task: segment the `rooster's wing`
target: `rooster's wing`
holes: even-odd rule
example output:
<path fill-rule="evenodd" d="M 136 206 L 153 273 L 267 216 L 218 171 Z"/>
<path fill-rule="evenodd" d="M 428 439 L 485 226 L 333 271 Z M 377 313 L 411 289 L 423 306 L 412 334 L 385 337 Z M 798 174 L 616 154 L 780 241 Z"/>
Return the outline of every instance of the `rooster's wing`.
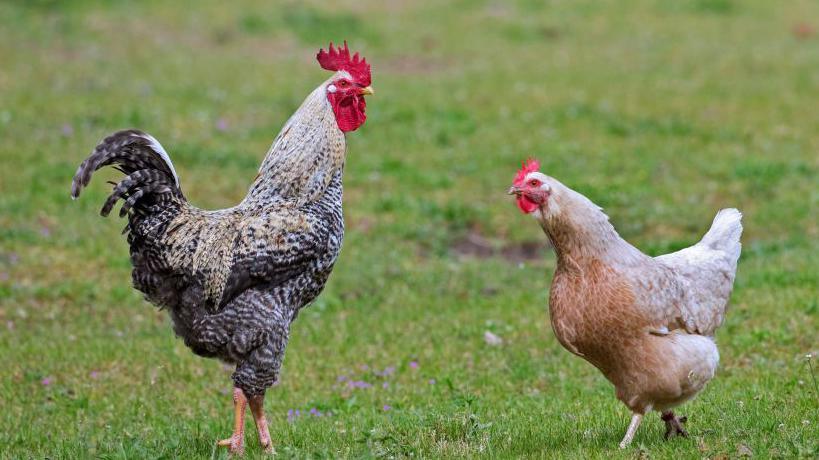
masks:
<path fill-rule="evenodd" d="M 276 286 L 313 269 L 320 268 L 318 262 L 327 251 L 332 235 L 326 219 L 317 210 L 309 208 L 281 209 L 266 215 L 243 220 L 232 244 L 233 263 L 224 285 L 218 306 L 219 310 L 238 295 L 247 289 L 255 286 L 264 285 Z"/>

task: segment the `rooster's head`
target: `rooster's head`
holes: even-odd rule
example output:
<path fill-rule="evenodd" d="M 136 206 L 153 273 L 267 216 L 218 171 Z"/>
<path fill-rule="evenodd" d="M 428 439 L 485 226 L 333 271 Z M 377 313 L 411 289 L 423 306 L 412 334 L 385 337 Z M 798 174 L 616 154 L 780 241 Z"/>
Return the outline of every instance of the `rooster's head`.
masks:
<path fill-rule="evenodd" d="M 337 72 L 325 86 L 327 97 L 333 109 L 339 129 L 344 132 L 354 131 L 366 121 L 365 109 L 366 105 L 364 96 L 373 94 L 373 90 L 370 86 L 371 80 L 370 65 L 356 53 L 351 57 L 346 41 L 343 47 L 334 48 L 333 43 L 329 44 L 329 51 L 320 50 L 317 55 L 317 59 L 323 69 Z"/>

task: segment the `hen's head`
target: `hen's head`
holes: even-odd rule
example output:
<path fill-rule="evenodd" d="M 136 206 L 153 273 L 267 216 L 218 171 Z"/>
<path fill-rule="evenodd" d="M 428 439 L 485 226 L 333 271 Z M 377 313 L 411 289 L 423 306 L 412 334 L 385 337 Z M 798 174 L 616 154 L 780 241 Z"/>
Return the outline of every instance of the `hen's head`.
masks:
<path fill-rule="evenodd" d="M 554 195 L 559 188 L 560 183 L 539 171 L 540 167 L 538 160 L 530 159 L 523 163 L 521 168 L 516 175 L 509 193 L 516 196 L 519 209 L 526 214 L 533 214 L 537 217 L 546 217 L 559 211 L 559 207 Z"/>
<path fill-rule="evenodd" d="M 317 59 L 322 68 L 326 70 L 337 71 L 325 87 L 327 97 L 332 107 L 339 129 L 344 132 L 354 131 L 366 121 L 365 109 L 366 105 L 364 95 L 372 95 L 370 67 L 365 58 L 360 59 L 357 52 L 351 57 L 345 40 L 343 47 L 334 48 L 333 43 L 329 44 L 329 51 L 320 50 L 317 55 Z"/>

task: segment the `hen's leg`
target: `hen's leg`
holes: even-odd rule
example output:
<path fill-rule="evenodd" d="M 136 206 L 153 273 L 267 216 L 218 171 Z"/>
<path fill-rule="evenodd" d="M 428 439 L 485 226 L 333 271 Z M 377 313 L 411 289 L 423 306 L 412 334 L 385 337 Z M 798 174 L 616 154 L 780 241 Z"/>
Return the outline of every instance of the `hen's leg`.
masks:
<path fill-rule="evenodd" d="M 620 449 L 625 449 L 632 441 L 635 434 L 643 418 L 643 414 L 634 413 L 629 426 L 625 435 L 619 445 Z"/>
<path fill-rule="evenodd" d="M 235 409 L 234 424 L 234 430 L 231 437 L 218 441 L 219 446 L 228 447 L 231 454 L 242 455 L 244 450 L 244 425 L 245 411 L 248 401 L 243 392 L 239 387 L 234 387 L 233 397 Z"/>
<path fill-rule="evenodd" d="M 666 431 L 664 435 L 664 439 L 668 439 L 675 436 L 688 437 L 688 435 L 683 426 L 687 421 L 687 417 L 678 417 L 671 411 L 663 411 L 661 417 L 661 419 L 666 423 Z"/>
<path fill-rule="evenodd" d="M 259 441 L 262 447 L 266 452 L 271 453 L 273 452 L 273 447 L 264 410 L 264 394 L 253 396 L 249 399 L 249 403 L 255 422 L 259 437 Z"/>

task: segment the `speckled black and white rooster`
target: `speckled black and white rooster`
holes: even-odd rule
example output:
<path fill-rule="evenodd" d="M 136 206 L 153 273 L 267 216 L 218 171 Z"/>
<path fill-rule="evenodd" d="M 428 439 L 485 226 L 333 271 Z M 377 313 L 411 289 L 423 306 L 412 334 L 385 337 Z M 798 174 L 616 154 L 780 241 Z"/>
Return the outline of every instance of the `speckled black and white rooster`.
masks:
<path fill-rule="evenodd" d="M 343 240 L 342 176 L 346 152 L 345 133 L 357 129 L 366 121 L 364 95 L 372 95 L 370 65 L 356 53 L 351 57 L 345 41 L 344 47 L 318 51 L 317 59 L 323 69 L 336 72 L 310 94 L 277 136 L 244 200 L 235 207 L 214 211 L 200 210 L 187 202 L 168 154 L 154 137 L 136 130 L 120 131 L 104 139 L 80 166 L 73 179 L 71 196 L 76 199 L 95 171 L 111 164 L 126 175 L 115 187 L 100 212 L 106 217 L 119 199 L 124 201 L 119 215 L 129 217 L 125 230 L 130 248 L 133 284 L 149 301 L 169 312 L 175 331 L 197 355 L 217 358 L 237 366 L 233 374 L 235 415 L 233 436 L 218 443 L 240 454 L 244 445 L 243 425 L 246 405 L 251 407 L 263 448 L 273 450 L 263 409 L 264 393 L 277 379 L 291 325 L 301 308 L 312 302 L 323 289 L 339 253 Z"/>

